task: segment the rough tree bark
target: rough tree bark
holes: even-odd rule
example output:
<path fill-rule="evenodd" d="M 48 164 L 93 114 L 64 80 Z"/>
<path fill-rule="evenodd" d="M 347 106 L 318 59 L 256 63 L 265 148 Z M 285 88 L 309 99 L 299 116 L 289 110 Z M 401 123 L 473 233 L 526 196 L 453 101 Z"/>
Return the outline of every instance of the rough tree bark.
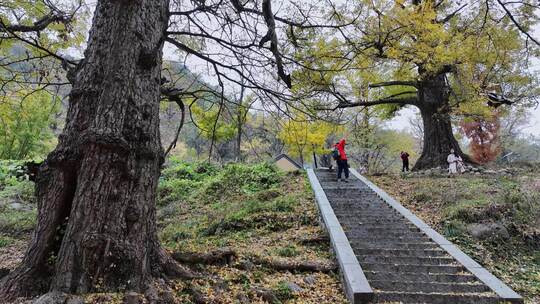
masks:
<path fill-rule="evenodd" d="M 18 296 L 28 296 L 55 290 L 71 293 L 83 293 L 98 290 L 115 290 L 122 289 L 143 291 L 152 277 L 161 273 L 172 275 L 186 274 L 181 267 L 172 260 L 160 246 L 157 237 L 155 217 L 155 195 L 163 157 L 159 131 L 160 76 L 164 36 L 168 22 L 168 0 L 142 0 L 134 1 L 100 0 L 97 4 L 85 57 L 73 75 L 66 126 L 55 150 L 49 154 L 41 168 L 36 181 L 36 192 L 38 204 L 38 221 L 31 242 L 21 265 L 0 282 L 0 302 L 4 303 Z"/>
<path fill-rule="evenodd" d="M 456 154 L 462 157 L 465 162 L 472 163 L 470 157 L 463 152 L 453 134 L 450 115 L 449 93 L 450 89 L 446 81 L 444 72 L 434 77 L 431 77 L 420 83 L 418 90 L 418 101 L 416 105 L 419 108 L 423 123 L 424 136 L 422 153 L 412 170 L 421 170 L 440 166 L 444 167 L 448 166 L 446 159 L 451 149 L 454 149 Z"/>

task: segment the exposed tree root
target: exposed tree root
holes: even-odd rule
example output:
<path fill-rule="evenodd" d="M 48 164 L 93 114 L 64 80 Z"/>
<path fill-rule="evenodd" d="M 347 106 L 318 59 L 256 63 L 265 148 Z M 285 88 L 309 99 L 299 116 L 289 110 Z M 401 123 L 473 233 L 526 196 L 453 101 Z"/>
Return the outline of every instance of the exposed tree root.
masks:
<path fill-rule="evenodd" d="M 273 291 L 268 289 L 262 288 L 253 288 L 252 291 L 253 293 L 254 291 L 255 295 L 261 298 L 266 302 L 271 303 L 279 303 L 279 299 L 276 296 Z"/>
<path fill-rule="evenodd" d="M 317 262 L 311 261 L 303 261 L 299 262 L 297 261 L 273 260 L 257 259 L 252 262 L 262 265 L 265 267 L 278 271 L 288 271 L 311 272 L 321 272 L 326 273 L 334 271 L 338 269 L 336 264 L 325 264 Z"/>
<path fill-rule="evenodd" d="M 44 273 L 39 273 L 29 270 L 17 270 L 10 272 L 0 280 L 0 303 L 9 303 L 19 297 L 26 297 L 33 296 L 45 293 L 49 286 L 50 277 Z"/>
<path fill-rule="evenodd" d="M 174 278 L 189 279 L 193 279 L 201 277 L 192 271 L 186 267 L 178 263 L 178 262 L 182 263 L 182 261 L 176 259 L 176 252 L 172 256 L 163 249 L 161 249 L 159 253 L 159 257 L 160 263 L 162 270 L 166 276 Z"/>
<path fill-rule="evenodd" d="M 181 263 L 188 264 L 204 264 L 211 265 L 215 264 L 222 265 L 228 265 L 232 264 L 233 260 L 237 255 L 235 251 L 229 248 L 222 248 L 210 252 L 204 253 L 187 253 L 175 252 L 171 255 L 175 260 Z"/>
<path fill-rule="evenodd" d="M 274 259 L 265 259 L 257 257 L 252 257 L 248 259 L 254 263 L 278 271 L 289 271 L 312 272 L 321 272 L 326 273 L 338 270 L 336 264 L 326 264 L 313 261 L 290 261 Z M 233 249 L 227 247 L 204 253 L 191 253 L 173 252 L 172 257 L 179 262 L 185 264 L 225 265 L 231 265 L 233 261 L 238 255 Z M 314 241 L 312 238 L 310 242 Z"/>
<path fill-rule="evenodd" d="M 329 240 L 328 236 L 322 235 L 315 235 L 317 236 L 313 236 L 306 238 L 300 239 L 299 242 L 300 244 L 307 245 L 312 245 L 322 243 L 326 243 L 330 242 L 330 238 Z"/>
<path fill-rule="evenodd" d="M 0 268 L 0 279 L 9 274 L 10 270 L 6 268 Z"/>
<path fill-rule="evenodd" d="M 53 303 L 51 299 L 60 299 L 63 294 L 53 290 L 48 293 L 44 294 L 50 288 L 50 284 L 51 278 L 55 276 L 49 273 L 47 276 L 40 276 L 34 272 L 18 269 L 12 273 L 6 273 L 5 277 L 0 282 L 0 303 L 9 303 L 13 301 L 18 297 L 28 297 L 43 294 L 40 298 L 43 303 Z M 154 260 L 157 264 L 148 280 L 146 285 L 150 286 L 154 278 L 166 277 L 167 278 L 190 279 L 200 278 L 201 276 L 174 260 L 170 254 L 162 248 L 159 248 Z"/>
<path fill-rule="evenodd" d="M 209 301 L 200 290 L 195 287 L 191 286 L 189 287 L 188 287 L 186 291 L 191 295 L 194 303 L 197 304 L 205 304 L 210 303 Z"/>

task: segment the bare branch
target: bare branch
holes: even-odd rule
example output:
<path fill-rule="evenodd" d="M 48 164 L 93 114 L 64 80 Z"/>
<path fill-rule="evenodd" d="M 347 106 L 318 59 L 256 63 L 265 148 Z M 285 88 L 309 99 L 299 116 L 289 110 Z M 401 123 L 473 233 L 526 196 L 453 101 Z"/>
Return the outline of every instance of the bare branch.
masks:
<path fill-rule="evenodd" d="M 282 59 L 278 49 L 278 40 L 277 38 L 275 20 L 272 11 L 271 4 L 271 0 L 263 0 L 263 12 L 264 18 L 268 28 L 268 31 L 261 41 L 259 45 L 262 47 L 267 41 L 271 41 L 270 51 L 274 54 L 278 71 L 278 75 L 284 82 L 288 88 L 292 88 L 292 86 L 290 74 L 285 73 Z"/>
<path fill-rule="evenodd" d="M 369 88 L 374 88 L 390 86 L 411 86 L 417 88 L 418 88 L 419 85 L 418 82 L 414 81 L 391 81 L 387 82 L 383 82 L 381 83 L 371 84 L 369 86 Z"/>
<path fill-rule="evenodd" d="M 70 21 L 72 19 L 64 14 L 56 14 L 50 13 L 37 21 L 32 25 L 20 25 L 22 24 L 8 25 L 1 21 L 0 22 L 0 31 L 9 32 L 38 32 L 43 30 L 53 23 L 65 23 Z"/>
<path fill-rule="evenodd" d="M 506 8 L 505 4 L 502 3 L 501 0 L 497 0 L 497 1 L 501 6 L 503 8 L 507 15 L 511 20 L 517 27 L 520 31 L 533 41 L 533 42 L 539 46 L 540 46 L 540 42 L 539 42 L 533 37 L 529 34 L 527 30 L 524 29 L 514 17 L 510 11 Z"/>
<path fill-rule="evenodd" d="M 179 107 L 181 111 L 181 120 L 173 141 L 165 152 L 163 157 L 166 158 L 169 153 L 172 149 L 176 147 L 177 140 L 182 129 L 185 121 L 185 106 L 180 97 L 183 91 L 178 89 L 170 88 L 161 88 L 161 94 L 165 96 L 169 101 L 176 102 Z"/>
<path fill-rule="evenodd" d="M 439 23 L 443 24 L 449 21 L 455 16 L 464 8 L 469 4 L 464 4 L 453 12 L 448 15 L 444 18 L 435 22 Z"/>
<path fill-rule="evenodd" d="M 333 110 L 340 108 L 346 108 L 363 106 L 366 107 L 377 105 L 387 104 L 410 105 L 415 105 L 418 101 L 418 97 L 406 97 L 404 98 L 385 98 L 374 101 L 370 101 L 348 102 L 340 102 Z"/>

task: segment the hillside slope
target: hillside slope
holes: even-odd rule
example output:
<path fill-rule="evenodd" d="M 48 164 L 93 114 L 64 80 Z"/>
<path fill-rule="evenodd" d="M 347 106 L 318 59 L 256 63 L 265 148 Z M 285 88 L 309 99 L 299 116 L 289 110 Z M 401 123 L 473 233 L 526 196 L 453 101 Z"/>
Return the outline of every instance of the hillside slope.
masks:
<path fill-rule="evenodd" d="M 466 174 L 450 178 L 445 175 L 424 176 L 420 175 L 388 175 L 369 178 L 451 241 L 459 245 L 461 249 L 509 285 L 517 292 L 523 295 L 527 303 L 540 303 L 540 172 L 535 168 L 509 170 L 503 174 L 497 173 L 480 175 L 476 174 Z"/>
<path fill-rule="evenodd" d="M 305 176 L 300 173 L 287 175 L 268 164 L 247 165 L 233 164 L 219 167 L 203 163 L 191 164 L 172 161 L 164 171 L 160 182 L 157 215 L 161 241 L 174 257 L 199 277 L 189 280 L 157 280 L 155 294 L 167 303 L 346 303 L 328 241 L 319 224 L 315 202 Z M 17 167 L 5 164 L 0 169 L 0 277 L 15 267 L 21 259 L 35 222 L 36 208 L 33 198 L 33 183 L 15 178 Z M 98 284 L 94 293 L 85 296 L 85 303 L 122 303 L 125 293 L 102 293 Z"/>

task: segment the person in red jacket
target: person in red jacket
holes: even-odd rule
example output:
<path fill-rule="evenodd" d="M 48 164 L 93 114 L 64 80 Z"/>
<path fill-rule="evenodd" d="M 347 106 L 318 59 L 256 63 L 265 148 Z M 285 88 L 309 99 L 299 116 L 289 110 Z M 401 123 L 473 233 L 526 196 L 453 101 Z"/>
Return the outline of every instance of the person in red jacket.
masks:
<path fill-rule="evenodd" d="M 349 174 L 349 168 L 345 151 L 345 147 L 346 143 L 345 139 L 341 139 L 335 146 L 336 148 L 339 152 L 339 158 L 336 160 L 338 169 L 337 176 L 338 182 L 341 181 L 342 172 L 344 172 L 345 176 L 344 182 L 348 182 Z"/>

